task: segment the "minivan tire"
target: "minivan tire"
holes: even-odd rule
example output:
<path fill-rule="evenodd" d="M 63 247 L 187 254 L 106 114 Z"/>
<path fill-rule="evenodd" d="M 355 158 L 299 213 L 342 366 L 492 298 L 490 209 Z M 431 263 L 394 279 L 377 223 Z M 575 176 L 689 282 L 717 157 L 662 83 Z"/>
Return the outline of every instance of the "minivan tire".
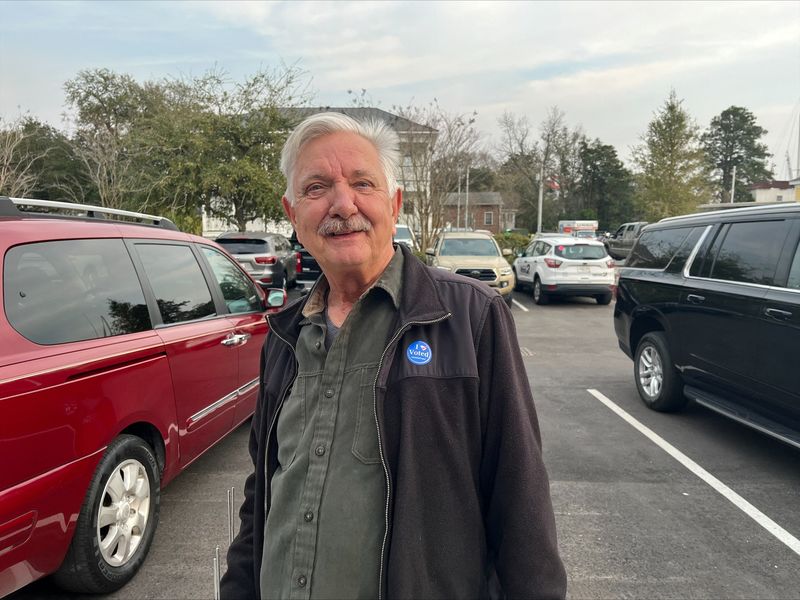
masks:
<path fill-rule="evenodd" d="M 682 409 L 688 401 L 683 392 L 683 384 L 677 371 L 674 367 L 664 332 L 654 331 L 644 335 L 638 343 L 634 357 L 634 378 L 640 396 L 645 405 L 650 409 L 661 412 L 673 412 Z"/>
<path fill-rule="evenodd" d="M 606 293 L 608 294 L 602 294 L 595 296 L 595 297 L 597 304 L 602 305 L 609 305 L 612 299 L 612 294 L 610 293 Z"/>
<path fill-rule="evenodd" d="M 141 438 L 130 435 L 120 435 L 109 444 L 95 472 L 78 518 L 75 533 L 63 563 L 53 577 L 58 586 L 70 591 L 82 593 L 110 593 L 120 588 L 132 579 L 142 565 L 152 543 L 158 520 L 160 503 L 160 474 L 153 451 Z M 115 536 L 114 528 L 121 528 L 129 533 L 129 543 L 136 546 L 126 550 L 114 543 L 109 548 L 101 548 L 101 542 Z M 111 522 L 98 528 L 101 511 Z M 124 496 L 114 498 L 120 489 L 124 490 Z"/>

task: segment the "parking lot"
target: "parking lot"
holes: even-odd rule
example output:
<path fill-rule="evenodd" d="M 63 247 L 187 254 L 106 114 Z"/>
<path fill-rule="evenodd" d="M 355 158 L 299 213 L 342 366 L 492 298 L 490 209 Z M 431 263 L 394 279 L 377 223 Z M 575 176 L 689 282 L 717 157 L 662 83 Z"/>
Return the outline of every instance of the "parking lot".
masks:
<path fill-rule="evenodd" d="M 649 411 L 639 400 L 633 381 L 631 361 L 618 349 L 612 325 L 613 306 L 598 306 L 593 300 L 577 299 L 536 307 L 529 294 L 515 293 L 514 313 L 520 345 L 538 409 L 562 552 L 569 578 L 570 598 L 800 598 L 800 476 L 798 451 L 693 404 L 680 414 L 666 415 Z M 240 502 L 243 482 L 251 467 L 246 449 L 248 430 L 244 425 L 195 463 L 162 493 L 161 521 L 146 565 L 132 582 L 109 598 L 212 598 L 212 557 L 217 544 L 223 557 L 228 538 L 226 490 L 234 485 Z M 57 592 L 46 579 L 18 592 L 11 598 L 78 598 Z"/>

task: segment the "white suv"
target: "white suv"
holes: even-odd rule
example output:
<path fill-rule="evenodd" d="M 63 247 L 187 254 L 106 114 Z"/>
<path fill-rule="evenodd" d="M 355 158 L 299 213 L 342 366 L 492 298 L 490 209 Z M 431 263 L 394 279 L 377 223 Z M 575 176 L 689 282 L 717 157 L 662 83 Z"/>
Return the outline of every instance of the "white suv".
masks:
<path fill-rule="evenodd" d="M 523 252 L 514 262 L 513 268 L 518 288 L 532 287 L 534 300 L 539 305 L 547 304 L 551 296 L 583 296 L 594 297 L 599 304 L 606 305 L 610 303 L 615 280 L 615 262 L 608 255 L 602 242 L 566 236 L 537 235 Z"/>

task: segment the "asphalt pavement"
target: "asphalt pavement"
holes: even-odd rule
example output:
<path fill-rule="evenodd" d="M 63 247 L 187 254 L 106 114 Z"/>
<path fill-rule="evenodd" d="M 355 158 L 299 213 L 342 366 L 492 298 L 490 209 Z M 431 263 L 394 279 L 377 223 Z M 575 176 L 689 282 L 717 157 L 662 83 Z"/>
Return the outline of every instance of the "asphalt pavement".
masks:
<path fill-rule="evenodd" d="M 612 325 L 613 304 L 603 307 L 588 299 L 573 299 L 537 307 L 528 294 L 516 292 L 513 309 L 519 340 L 538 411 L 563 557 L 567 567 L 570 598 L 800 598 L 800 488 L 799 451 L 692 404 L 679 414 L 667 415 L 649 411 L 639 400 L 632 378 L 632 363 L 618 348 Z M 239 502 L 245 477 L 252 467 L 247 453 L 247 423 L 198 460 L 163 491 L 160 522 L 151 552 L 142 570 L 133 581 L 108 599 L 189 599 L 213 597 L 212 563 L 215 545 L 223 556 L 228 542 L 226 490 L 235 486 Z M 12 598 L 80 598 L 60 592 L 44 579 L 15 594 Z"/>

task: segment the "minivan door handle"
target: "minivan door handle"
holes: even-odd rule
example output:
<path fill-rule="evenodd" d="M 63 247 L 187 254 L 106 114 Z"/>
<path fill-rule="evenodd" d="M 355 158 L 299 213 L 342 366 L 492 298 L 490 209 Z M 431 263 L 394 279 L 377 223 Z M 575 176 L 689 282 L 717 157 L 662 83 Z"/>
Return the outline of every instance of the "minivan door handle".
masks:
<path fill-rule="evenodd" d="M 688 295 L 687 296 L 687 301 L 693 304 L 700 304 L 704 302 L 706 297 L 694 294 L 690 294 Z"/>
<path fill-rule="evenodd" d="M 787 320 L 791 318 L 793 314 L 792 312 L 774 308 L 767 308 L 764 310 L 764 314 L 774 319 L 779 320 Z"/>

